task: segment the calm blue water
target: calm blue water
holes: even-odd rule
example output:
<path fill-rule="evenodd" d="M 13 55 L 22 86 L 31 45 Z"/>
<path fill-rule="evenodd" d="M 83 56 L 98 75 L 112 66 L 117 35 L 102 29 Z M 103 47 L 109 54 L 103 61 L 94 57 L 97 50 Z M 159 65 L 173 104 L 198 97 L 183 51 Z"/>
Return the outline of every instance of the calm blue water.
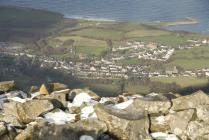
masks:
<path fill-rule="evenodd" d="M 0 5 L 10 5 L 43 9 L 54 11 L 62 13 L 67 17 L 76 18 L 85 18 L 107 20 L 130 21 L 140 21 L 144 22 L 149 21 L 167 21 L 181 19 L 187 17 L 191 17 L 196 19 L 200 22 L 198 25 L 182 26 L 172 27 L 173 29 L 205 33 L 209 34 L 209 0 L 0 0 Z"/>

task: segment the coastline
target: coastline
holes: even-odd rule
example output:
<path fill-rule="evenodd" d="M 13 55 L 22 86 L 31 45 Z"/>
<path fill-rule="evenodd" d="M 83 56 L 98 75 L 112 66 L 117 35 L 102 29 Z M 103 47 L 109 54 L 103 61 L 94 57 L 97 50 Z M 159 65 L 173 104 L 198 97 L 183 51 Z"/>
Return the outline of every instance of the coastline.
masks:
<path fill-rule="evenodd" d="M 64 18 L 67 19 L 83 20 L 90 21 L 95 21 L 108 22 L 120 22 L 118 21 L 113 19 L 101 18 L 90 17 L 76 16 L 72 16 L 64 15 Z"/>
<path fill-rule="evenodd" d="M 191 17 L 187 17 L 184 19 L 182 19 L 174 21 L 158 21 L 148 22 L 147 24 L 151 25 L 155 25 L 163 27 L 175 26 L 188 25 L 192 25 L 199 24 L 199 21 Z"/>
<path fill-rule="evenodd" d="M 64 19 L 81 20 L 91 21 L 100 22 L 133 22 L 145 24 L 153 26 L 164 27 L 176 26 L 187 25 L 192 25 L 199 24 L 199 21 L 191 17 L 185 17 L 184 19 L 180 19 L 175 21 L 150 21 L 146 22 L 140 21 L 123 21 L 114 19 L 104 18 L 99 18 L 95 17 L 87 16 L 71 15 L 71 16 L 61 13 L 49 10 L 41 9 L 32 8 L 16 6 L 4 5 L 0 5 L 0 8 L 10 8 L 28 10 L 37 10 L 37 11 L 50 13 L 64 18 Z"/>

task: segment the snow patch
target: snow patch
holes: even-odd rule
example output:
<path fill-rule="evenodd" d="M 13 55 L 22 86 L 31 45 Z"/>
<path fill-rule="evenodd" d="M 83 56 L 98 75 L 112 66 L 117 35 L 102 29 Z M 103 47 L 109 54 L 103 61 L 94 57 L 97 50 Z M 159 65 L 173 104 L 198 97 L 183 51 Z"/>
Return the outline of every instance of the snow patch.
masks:
<path fill-rule="evenodd" d="M 87 93 L 81 93 L 77 95 L 76 95 L 73 101 L 73 105 L 77 106 L 81 106 L 84 102 L 89 102 L 91 100 L 91 96 Z"/>
<path fill-rule="evenodd" d="M 155 119 L 158 123 L 159 124 L 164 124 L 165 122 L 165 116 L 160 116 Z"/>
<path fill-rule="evenodd" d="M 96 114 L 94 113 L 94 109 L 93 106 L 87 106 L 85 107 L 81 110 L 81 118 L 83 119 L 92 118 L 90 117 L 95 117 L 96 116 L 92 114 Z M 92 116 L 92 115 L 93 115 L 94 116 Z"/>
<path fill-rule="evenodd" d="M 141 95 L 135 94 L 136 95 L 128 96 L 129 101 L 130 100 L 137 99 L 141 99 L 145 98 L 145 97 Z"/>
<path fill-rule="evenodd" d="M 67 122 L 73 122 L 75 120 L 76 114 L 72 114 L 66 113 L 65 112 L 60 110 L 59 112 L 53 112 L 55 113 L 50 112 L 44 115 L 45 119 L 50 123 L 53 123 L 59 125 L 65 124 Z"/>
<path fill-rule="evenodd" d="M 82 135 L 79 139 L 80 140 L 94 140 L 94 138 L 90 136 L 86 135 Z"/>
<path fill-rule="evenodd" d="M 19 97 L 11 97 L 13 98 L 9 98 L 7 99 L 12 100 L 16 102 L 25 103 L 26 101 L 26 99 L 23 99 Z"/>
<path fill-rule="evenodd" d="M 155 92 L 148 94 L 147 96 L 153 97 L 158 96 L 160 95 L 157 93 L 153 93 Z"/>
<path fill-rule="evenodd" d="M 111 99 L 107 97 L 102 97 L 100 101 L 98 102 L 102 104 L 103 104 L 108 101 L 111 101 Z"/>
<path fill-rule="evenodd" d="M 161 132 L 154 132 L 156 133 L 151 133 L 151 135 L 154 139 L 158 139 L 171 140 L 179 140 L 177 136 L 173 134 L 169 134 Z"/>
<path fill-rule="evenodd" d="M 133 103 L 133 100 L 128 100 L 128 101 L 117 104 L 113 106 L 113 108 L 118 109 L 125 109 L 126 108 Z"/>
<path fill-rule="evenodd" d="M 29 98 L 27 98 L 23 99 L 17 96 L 15 97 L 8 97 L 8 99 L 13 101 L 21 103 L 25 103 L 27 101 L 33 100 L 34 98 L 40 95 L 40 94 L 41 93 L 37 92 L 30 95 L 32 96 Z"/>
<path fill-rule="evenodd" d="M 38 92 L 31 94 L 31 98 L 28 99 L 31 100 L 36 97 L 40 95 L 40 93 Z"/>

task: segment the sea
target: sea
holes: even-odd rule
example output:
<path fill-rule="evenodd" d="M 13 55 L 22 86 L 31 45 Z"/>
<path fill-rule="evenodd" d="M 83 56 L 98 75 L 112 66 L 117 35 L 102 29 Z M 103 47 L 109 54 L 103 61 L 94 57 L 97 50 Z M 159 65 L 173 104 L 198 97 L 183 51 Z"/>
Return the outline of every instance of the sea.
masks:
<path fill-rule="evenodd" d="M 26 7 L 38 9 L 42 9 L 62 13 L 65 17 L 70 18 L 74 18 L 94 20 L 99 20 L 122 21 L 146 22 L 161 21 L 174 21 L 182 19 L 189 17 L 196 19 L 199 23 L 195 25 L 183 25 L 169 27 L 170 30 L 180 30 L 192 32 L 196 32 L 205 34 L 209 34 L 209 0 L 0 0 L 0 5 L 9 5 L 13 6 Z"/>

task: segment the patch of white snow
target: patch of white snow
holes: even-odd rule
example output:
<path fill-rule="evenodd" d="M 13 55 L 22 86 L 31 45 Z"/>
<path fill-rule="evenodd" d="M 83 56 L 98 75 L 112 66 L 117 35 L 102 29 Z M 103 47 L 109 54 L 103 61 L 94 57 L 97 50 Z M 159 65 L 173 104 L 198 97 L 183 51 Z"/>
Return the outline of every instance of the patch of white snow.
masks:
<path fill-rule="evenodd" d="M 108 101 L 110 101 L 110 98 L 106 97 L 102 97 L 100 101 L 98 102 L 102 104 L 103 104 Z"/>
<path fill-rule="evenodd" d="M 94 140 L 94 138 L 90 136 L 86 135 L 82 135 L 79 140 Z"/>
<path fill-rule="evenodd" d="M 97 115 L 94 113 L 94 109 L 93 106 L 88 106 L 84 107 L 81 111 L 81 118 L 83 119 L 92 118 L 96 118 L 98 117 L 94 115 Z"/>
<path fill-rule="evenodd" d="M 44 117 L 49 123 L 53 123 L 59 125 L 65 124 L 67 122 L 73 122 L 75 120 L 76 114 L 72 114 L 66 113 L 65 112 L 60 110 L 59 112 L 50 112 L 44 115 Z"/>
<path fill-rule="evenodd" d="M 155 119 L 159 124 L 164 124 L 165 122 L 165 116 L 160 116 Z"/>
<path fill-rule="evenodd" d="M 81 103 L 88 102 L 91 100 L 91 96 L 87 93 L 81 93 L 77 95 L 76 95 L 73 101 L 73 105 L 77 106 L 81 106 L 83 104 Z"/>
<path fill-rule="evenodd" d="M 16 102 L 25 103 L 26 101 L 26 99 L 23 99 L 19 97 L 11 97 L 13 98 L 9 98 L 7 99 L 12 100 Z"/>
<path fill-rule="evenodd" d="M 126 108 L 133 103 L 133 100 L 128 100 L 128 101 L 117 104 L 113 106 L 113 108 L 118 109 L 125 109 Z"/>
<path fill-rule="evenodd" d="M 176 135 L 172 134 L 169 134 L 161 132 L 154 132 L 156 133 L 151 133 L 151 135 L 154 139 L 158 139 L 169 140 L 179 140 L 179 139 Z"/>

